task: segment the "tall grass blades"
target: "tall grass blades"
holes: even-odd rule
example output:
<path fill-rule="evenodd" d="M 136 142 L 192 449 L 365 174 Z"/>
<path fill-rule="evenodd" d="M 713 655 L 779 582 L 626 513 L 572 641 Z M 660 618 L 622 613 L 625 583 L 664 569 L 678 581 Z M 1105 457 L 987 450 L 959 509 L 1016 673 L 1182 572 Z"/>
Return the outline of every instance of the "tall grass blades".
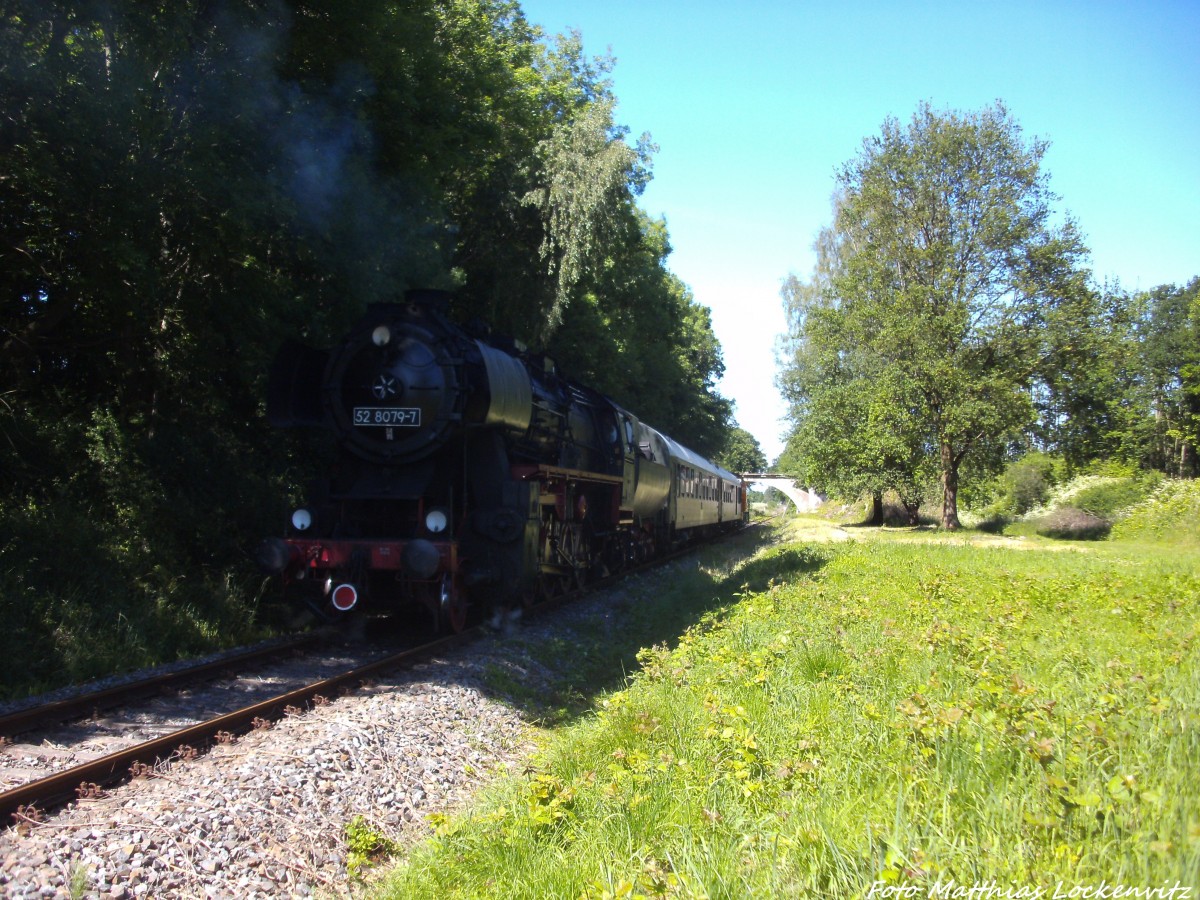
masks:
<path fill-rule="evenodd" d="M 599 698 L 593 713 L 549 734 L 527 777 L 505 783 L 466 813 L 441 821 L 438 836 L 413 850 L 382 891 L 384 896 L 620 898 L 867 897 L 893 887 L 924 898 L 955 885 L 1053 891 L 1058 886 L 1200 884 L 1200 795 L 1193 783 L 1200 766 L 1200 577 L 1195 553 L 1149 551 L 1143 546 L 1092 542 L 1086 552 L 976 547 L 940 534 L 924 542 L 872 539 L 814 548 L 786 544 L 766 549 L 713 585 L 740 594 L 736 605 L 701 617 L 676 639 L 642 650 L 639 670 L 623 688 Z"/>

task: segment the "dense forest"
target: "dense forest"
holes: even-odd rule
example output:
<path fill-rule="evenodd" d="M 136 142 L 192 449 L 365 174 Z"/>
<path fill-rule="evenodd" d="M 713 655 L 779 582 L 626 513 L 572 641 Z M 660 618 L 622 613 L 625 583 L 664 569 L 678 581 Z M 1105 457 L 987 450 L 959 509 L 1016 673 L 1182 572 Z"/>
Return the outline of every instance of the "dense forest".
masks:
<path fill-rule="evenodd" d="M 1021 513 L 1026 501 L 1012 499 L 1014 480 L 1042 486 L 1091 469 L 1195 478 L 1200 467 L 1200 278 L 1139 293 L 1093 282 L 1081 228 L 1059 210 L 1042 162 L 1048 142 L 1025 137 L 1017 120 L 999 103 L 977 112 L 940 111 L 923 104 L 906 124 L 892 117 L 837 174 L 832 220 L 815 241 L 816 264 L 810 278 L 788 277 L 782 292 L 790 330 L 781 344 L 779 385 L 790 405 L 791 432 L 779 468 L 826 492 L 848 498 L 871 494 L 878 521 L 885 492 L 897 498 L 915 525 L 922 504 L 941 506 L 936 518 L 944 528 L 958 528 L 959 495 L 978 508 L 1002 499 L 997 510 Z"/>
<path fill-rule="evenodd" d="M 732 405 L 713 389 L 724 368 L 708 312 L 664 265 L 671 248 L 665 223 L 646 217 L 635 202 L 651 176 L 654 146 L 617 123 L 609 60 L 585 57 L 577 34 L 549 39 L 526 20 L 518 4 L 501 0 L 415 0 L 403 3 L 299 1 L 251 3 L 13 0 L 0 9 L 0 470 L 0 590 L 8 664 L 50 683 L 251 636 L 268 620 L 249 556 L 259 537 L 278 531 L 292 497 L 322 460 L 320 440 L 270 431 L 263 417 L 264 383 L 274 350 L 288 336 L 326 346 L 371 302 L 392 300 L 413 286 L 449 289 L 460 321 L 478 318 L 557 357 L 562 370 L 603 391 L 702 454 L 720 454 L 732 431 Z"/>

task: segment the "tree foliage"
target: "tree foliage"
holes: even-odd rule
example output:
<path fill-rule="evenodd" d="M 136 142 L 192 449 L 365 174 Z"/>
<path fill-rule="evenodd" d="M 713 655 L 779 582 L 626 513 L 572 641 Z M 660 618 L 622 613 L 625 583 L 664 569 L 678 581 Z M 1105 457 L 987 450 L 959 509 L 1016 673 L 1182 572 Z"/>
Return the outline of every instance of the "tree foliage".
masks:
<path fill-rule="evenodd" d="M 808 283 L 790 275 L 782 290 L 790 330 L 780 346 L 785 363 L 778 384 L 789 405 L 794 427 L 779 466 L 800 476 L 803 481 L 844 497 L 868 493 L 877 497 L 890 490 L 898 493 L 915 518 L 924 486 L 932 476 L 929 454 L 932 438 L 918 417 L 919 400 L 907 382 L 883 366 L 873 353 L 855 347 L 853 336 L 844 332 L 847 322 L 839 313 L 833 278 L 842 274 L 843 249 L 832 229 L 824 229 L 817 241 L 818 266 Z"/>
<path fill-rule="evenodd" d="M 1045 142 L 1027 141 L 1002 105 L 971 115 L 937 113 L 923 105 L 906 128 L 891 119 L 839 173 L 832 220 L 815 242 L 817 262 L 809 279 L 787 278 L 782 292 L 790 329 L 780 346 L 779 387 L 789 402 L 792 428 L 781 464 L 827 490 L 844 495 L 897 493 L 913 515 L 924 485 L 941 480 L 944 524 L 954 528 L 959 488 L 986 493 L 991 477 L 1008 462 L 1030 451 L 1045 451 L 1062 460 L 1067 475 L 1106 460 L 1193 478 L 1197 472 L 1196 446 L 1200 436 L 1200 279 L 1132 294 L 1115 285 L 1094 286 L 1082 264 L 1084 249 L 1071 220 L 1055 221 L 1041 160 Z"/>
<path fill-rule="evenodd" d="M 1152 449 L 1152 463 L 1165 471 L 1187 477 L 1194 477 L 1200 473 L 1200 348 L 1200 276 L 1183 287 L 1163 285 L 1149 292 L 1150 316 L 1145 341 L 1145 358 L 1155 422 L 1155 445 Z"/>
<path fill-rule="evenodd" d="M 1043 353 L 1042 326 L 1046 319 L 1075 304 L 1085 289 L 1084 248 L 1072 222 L 1054 225 L 1053 197 L 1041 168 L 1046 142 L 1026 139 L 1002 103 L 975 113 L 938 112 L 923 103 L 906 126 L 891 118 L 839 172 L 834 225 L 818 243 L 819 262 L 812 281 L 791 286 L 794 358 L 785 361 L 784 387 L 791 390 L 797 434 L 824 455 L 811 458 L 822 474 L 846 485 L 861 477 L 879 484 L 889 468 L 910 479 L 932 460 L 942 481 L 942 526 L 957 529 L 959 477 L 968 456 L 1027 427 L 1034 418 L 1028 391 Z"/>
<path fill-rule="evenodd" d="M 739 474 L 767 472 L 768 461 L 757 439 L 747 430 L 738 425 L 727 430 L 727 439 L 724 447 L 713 459 L 728 471 Z"/>
<path fill-rule="evenodd" d="M 1094 292 L 1089 303 L 1080 305 L 1075 316 L 1049 322 L 1052 349 L 1034 387 L 1040 422 L 1031 434 L 1034 442 L 1061 455 L 1071 472 L 1105 459 L 1183 477 L 1195 477 L 1199 470 L 1196 454 L 1200 433 L 1200 279 L 1195 277 L 1185 286 L 1162 285 L 1150 291 L 1131 294 L 1113 285 Z"/>

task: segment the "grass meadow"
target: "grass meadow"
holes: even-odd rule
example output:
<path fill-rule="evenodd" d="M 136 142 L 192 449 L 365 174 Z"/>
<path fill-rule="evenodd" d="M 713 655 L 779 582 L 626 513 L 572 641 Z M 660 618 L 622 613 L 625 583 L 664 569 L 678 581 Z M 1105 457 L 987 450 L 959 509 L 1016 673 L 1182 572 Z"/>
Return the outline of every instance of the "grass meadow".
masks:
<path fill-rule="evenodd" d="M 688 596 L 701 604 L 686 627 L 676 617 L 639 651 L 635 671 L 608 689 L 593 690 L 582 714 L 556 717 L 539 732 L 541 750 L 521 777 L 500 780 L 467 808 L 432 818 L 433 836 L 408 848 L 388 874 L 364 887 L 372 896 L 545 898 L 1014 897 L 1195 896 L 1200 876 L 1200 550 L 1195 540 L 1156 540 L 1154 527 L 1130 527 L 1131 540 L 1070 542 L 924 531 L 839 528 L 817 518 L 798 518 L 753 545 L 749 536 L 710 550 L 639 602 L 638 614 L 651 624 L 657 604 L 675 609 Z M 569 648 L 556 647 L 551 667 L 573 657 Z"/>

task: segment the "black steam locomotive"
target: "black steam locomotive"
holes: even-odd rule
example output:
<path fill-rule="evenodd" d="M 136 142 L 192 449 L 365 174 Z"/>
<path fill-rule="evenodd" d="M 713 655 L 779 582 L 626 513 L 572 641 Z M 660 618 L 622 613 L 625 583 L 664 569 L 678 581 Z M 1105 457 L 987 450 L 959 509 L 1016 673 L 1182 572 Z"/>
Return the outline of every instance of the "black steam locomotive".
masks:
<path fill-rule="evenodd" d="M 613 573 L 703 533 L 740 527 L 745 517 L 745 491 L 740 479 L 659 433 L 601 394 L 560 375 L 553 361 L 483 327 L 463 328 L 449 320 L 447 294 L 427 291 L 407 293 L 404 303 L 372 305 L 338 348 L 323 352 L 292 342 L 280 349 L 269 378 L 267 417 L 276 426 L 318 426 L 332 430 L 340 443 L 337 461 L 305 506 L 293 512 L 288 536 L 265 540 L 258 553 L 264 570 L 281 575 L 287 590 L 326 615 L 415 603 L 425 605 L 442 629 L 460 631 L 473 613 L 518 607 L 568 590 L 602 573 Z"/>

